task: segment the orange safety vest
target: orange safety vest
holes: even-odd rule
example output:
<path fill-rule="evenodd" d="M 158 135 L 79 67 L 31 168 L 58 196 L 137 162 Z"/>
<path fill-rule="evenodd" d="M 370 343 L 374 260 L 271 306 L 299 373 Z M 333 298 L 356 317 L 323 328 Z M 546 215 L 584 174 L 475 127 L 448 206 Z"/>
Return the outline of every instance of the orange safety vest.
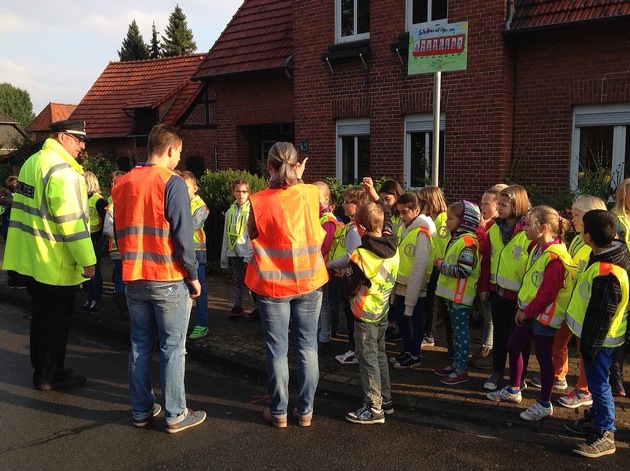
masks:
<path fill-rule="evenodd" d="M 256 294 L 267 297 L 280 298 L 308 293 L 324 285 L 328 280 L 328 275 L 321 251 L 325 233 L 319 222 L 319 193 L 317 187 L 312 185 L 298 184 L 287 188 L 267 189 L 251 195 L 250 200 L 258 235 L 252 242 L 253 252 L 251 260 L 247 267 L 245 283 Z"/>
<path fill-rule="evenodd" d="M 112 195 L 116 210 L 114 214 L 118 248 L 121 255 L 123 281 L 147 280 L 152 281 L 174 281 L 183 280 L 187 275 L 181 263 L 173 258 L 174 252 L 172 241 L 170 237 L 170 225 L 164 216 L 164 204 L 165 188 L 167 181 L 175 175 L 171 170 L 157 166 L 139 166 L 117 180 L 116 184 L 112 189 Z"/>

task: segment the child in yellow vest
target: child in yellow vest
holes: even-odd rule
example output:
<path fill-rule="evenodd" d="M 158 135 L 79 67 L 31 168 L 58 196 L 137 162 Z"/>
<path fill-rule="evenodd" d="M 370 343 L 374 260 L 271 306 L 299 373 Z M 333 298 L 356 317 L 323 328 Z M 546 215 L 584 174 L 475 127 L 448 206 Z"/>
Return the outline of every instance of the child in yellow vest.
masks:
<path fill-rule="evenodd" d="M 608 210 L 602 198 L 588 195 L 581 195 L 573 202 L 572 209 L 573 218 L 572 223 L 577 234 L 572 240 L 568 250 L 573 262 L 577 267 L 576 276 L 586 267 L 592 250 L 584 241 L 582 235 L 583 227 L 582 218 L 586 212 L 596 209 Z M 568 370 L 568 344 L 573 335 L 565 321 L 555 334 L 553 346 L 554 378 L 554 389 L 559 390 L 568 387 L 566 377 Z M 569 394 L 558 399 L 559 404 L 568 408 L 576 408 L 582 406 L 588 406 L 592 404 L 592 397 L 589 391 L 582 360 L 580 355 L 580 368 L 576 386 Z M 540 377 L 534 376 L 531 380 L 532 385 L 540 385 Z M 579 352 L 579 339 L 576 340 Z"/>
<path fill-rule="evenodd" d="M 331 334 L 333 326 L 333 312 L 339 312 L 339 301 L 341 297 L 341 278 L 334 271 L 329 273 L 329 280 L 322 288 L 322 302 L 320 310 L 320 321 L 318 337 L 318 354 L 323 355 L 331 352 L 332 348 L 331 343 Z M 343 223 L 339 222 L 329 209 L 330 191 L 329 187 L 324 181 L 317 181 L 313 183 L 318 188 L 319 194 L 319 203 L 320 207 L 319 214 L 322 227 L 326 233 L 321 249 L 322 255 L 325 261 L 328 261 L 330 252 L 334 250 L 344 227 Z"/>
<path fill-rule="evenodd" d="M 389 359 L 395 369 L 419 368 L 421 364 L 420 354 L 424 330 L 424 321 L 426 292 L 431 266 L 431 223 L 430 218 L 420 214 L 420 208 L 418 199 L 415 193 L 408 192 L 398 197 L 397 206 L 401 220 L 398 238 L 399 244 L 400 264 L 394 292 L 395 296 L 396 321 L 403 339 L 403 351 L 398 355 Z"/>
<path fill-rule="evenodd" d="M 489 298 L 491 305 L 493 328 L 492 373 L 483 386 L 487 390 L 493 391 L 498 389 L 503 380 L 507 355 L 507 345 L 514 326 L 514 316 L 517 310 L 517 302 L 518 292 L 521 286 L 530 247 L 536 244 L 528 240 L 523 230 L 525 217 L 530 208 L 530 202 L 525 188 L 519 185 L 512 185 L 500 191 L 498 198 L 497 217 L 487 228 L 487 241 L 481 253 L 481 270 L 478 285 L 479 297 L 481 301 Z M 523 350 L 523 359 L 526 370 L 529 358 L 530 345 Z"/>
<path fill-rule="evenodd" d="M 363 406 L 346 414 L 346 419 L 352 423 L 367 424 L 385 423 L 385 414 L 392 414 L 394 410 L 392 401 L 388 362 L 385 349 L 385 336 L 388 322 L 389 298 L 395 282 L 399 261 L 397 246 L 397 237 L 392 232 L 389 210 L 375 192 L 371 178 L 366 177 L 363 182 L 373 198 L 377 197 L 377 202 L 370 202 L 358 209 L 355 215 L 355 221 L 361 240 L 361 245 L 353 251 L 342 282 L 345 294 L 350 298 L 351 310 L 356 320 L 354 333 L 361 380 L 365 398 Z"/>
<path fill-rule="evenodd" d="M 426 186 L 418 190 L 417 194 L 420 201 L 421 212 L 429 216 L 434 221 L 435 231 L 431 239 L 433 257 L 443 258 L 446 246 L 450 238 L 450 234 L 446 226 L 446 216 L 447 206 L 441 189 L 436 186 Z M 435 346 L 434 334 L 438 315 L 441 311 L 443 316 L 447 343 L 447 359 L 452 361 L 454 354 L 454 340 L 451 320 L 442 298 L 435 295 L 439 271 L 431 264 L 432 271 L 427 288 L 424 333 L 422 346 L 429 348 Z"/>
<path fill-rule="evenodd" d="M 528 239 L 537 243 L 529 254 L 522 285 L 518 294 L 518 309 L 514 319 L 516 325 L 508 344 L 510 371 L 510 384 L 502 389 L 486 394 L 489 400 L 521 403 L 522 397 L 520 390 L 523 370 L 523 360 L 522 351 L 533 339 L 537 358 L 540 368 L 541 390 L 539 399 L 519 416 L 525 421 L 538 421 L 553 414 L 551 399 L 554 375 L 553 370 L 552 348 L 555 334 L 564 319 L 564 313 L 572 290 L 575 267 L 563 241 L 569 223 L 559 215 L 556 210 L 547 206 L 538 206 L 530 210 L 525 220 L 525 233 Z"/>
<path fill-rule="evenodd" d="M 581 339 L 580 350 L 584 363 L 589 388 L 593 397 L 592 409 L 586 411 L 582 419 L 565 423 L 565 428 L 575 434 L 589 436 L 585 442 L 577 444 L 572 452 L 591 458 L 613 454 L 616 449 L 614 440 L 615 424 L 615 406 L 608 375 L 613 359 L 614 349 L 623 344 L 627 330 L 627 316 L 629 284 L 627 271 L 630 267 L 630 259 L 626 245 L 621 241 L 615 239 L 618 220 L 613 213 L 602 210 L 591 210 L 583 216 L 583 239 L 593 250 L 587 266 L 579 275 L 566 310 L 566 321 L 573 333 Z"/>
<path fill-rule="evenodd" d="M 328 271 L 337 270 L 340 274 L 344 273 L 348 266 L 351 253 L 360 245 L 361 240 L 353 220 L 356 211 L 364 204 L 368 202 L 365 188 L 352 187 L 345 190 L 342 205 L 346 217 L 350 218 L 350 222 L 344 226 L 342 233 L 339 238 L 339 243 L 331 251 L 329 255 L 329 260 L 326 264 Z M 348 299 L 344 297 L 344 311 L 349 339 L 349 350 L 342 354 L 335 356 L 335 359 L 342 364 L 347 365 L 358 364 L 358 360 L 355 353 L 354 328 L 354 317 L 351 311 Z"/>
<path fill-rule="evenodd" d="M 451 234 L 443 258 L 439 256 L 434 259 L 433 264 L 440 272 L 436 289 L 436 295 L 444 299 L 452 322 L 454 339 L 454 362 L 443 368 L 434 369 L 435 374 L 442 377 L 441 384 L 456 385 L 468 380 L 467 366 L 470 348 L 469 321 L 469 314 L 476 295 L 480 264 L 476 232 L 479 226 L 481 214 L 477 204 L 464 200 L 448 205 L 446 226 Z"/>
<path fill-rule="evenodd" d="M 250 186 L 247 180 L 236 180 L 232 185 L 232 193 L 235 199 L 225 215 L 225 220 L 220 263 L 221 268 L 225 269 L 230 268 L 233 274 L 234 283 L 233 288 L 233 306 L 229 315 L 229 319 L 249 318 L 242 307 L 242 296 L 246 287 L 244 282 L 247 265 L 251 258 L 253 250 L 247 229 L 250 212 Z"/>
<path fill-rule="evenodd" d="M 205 279 L 205 268 L 207 260 L 206 247 L 206 239 L 204 229 L 204 225 L 209 213 L 209 209 L 199 195 L 197 195 L 198 187 L 195 175 L 189 171 L 184 171 L 180 173 L 186 184 L 190 200 L 193 226 L 193 239 L 195 247 L 195 252 L 198 263 L 198 279 L 201 286 L 201 293 L 195 300 L 196 317 L 195 318 L 195 325 L 189 336 L 189 340 L 197 340 L 205 337 L 208 333 L 208 310 L 207 291 Z"/>

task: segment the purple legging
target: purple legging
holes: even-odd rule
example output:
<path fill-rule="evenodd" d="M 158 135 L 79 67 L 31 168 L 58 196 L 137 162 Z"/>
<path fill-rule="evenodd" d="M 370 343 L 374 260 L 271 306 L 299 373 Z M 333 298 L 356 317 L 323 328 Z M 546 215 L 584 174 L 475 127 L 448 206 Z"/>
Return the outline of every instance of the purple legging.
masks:
<path fill-rule="evenodd" d="M 530 341 L 533 337 L 536 355 L 540 368 L 541 392 L 539 401 L 550 402 L 551 398 L 554 379 L 554 373 L 552 351 L 554 336 L 544 336 L 533 334 L 531 326 L 520 327 L 516 326 L 514 329 L 507 346 L 509 355 L 510 375 L 510 386 L 515 389 L 519 389 L 522 381 L 523 367 L 523 361 L 522 352 L 524 348 Z"/>

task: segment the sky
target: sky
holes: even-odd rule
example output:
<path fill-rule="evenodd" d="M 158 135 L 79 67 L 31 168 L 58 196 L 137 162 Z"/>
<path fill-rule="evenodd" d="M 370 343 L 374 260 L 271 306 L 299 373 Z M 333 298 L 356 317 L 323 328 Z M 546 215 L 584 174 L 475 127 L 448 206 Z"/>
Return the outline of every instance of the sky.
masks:
<path fill-rule="evenodd" d="M 164 34 L 170 16 L 178 3 L 186 17 L 188 28 L 192 31 L 197 47 L 197 53 L 208 52 L 244 0 L 69 0 L 1 0 L 0 5 L 0 83 L 6 82 L 29 93 L 35 115 L 39 114 L 49 103 L 78 104 L 110 62 L 119 60 L 118 52 L 121 48 L 131 22 L 135 19 L 145 43 L 150 43 L 154 21 L 159 37 Z"/>

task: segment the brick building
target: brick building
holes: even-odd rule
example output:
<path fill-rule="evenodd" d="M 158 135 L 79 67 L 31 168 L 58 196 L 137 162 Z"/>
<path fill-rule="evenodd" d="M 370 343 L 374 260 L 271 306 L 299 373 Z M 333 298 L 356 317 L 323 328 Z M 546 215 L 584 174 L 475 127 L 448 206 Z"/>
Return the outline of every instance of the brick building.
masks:
<path fill-rule="evenodd" d="M 535 183 L 548 193 L 577 182 L 578 172 L 599 159 L 616 176 L 630 156 L 630 53 L 630 2 L 619 0 L 423 0 L 392 1 L 245 0 L 193 78 L 208 83 L 214 91 L 213 114 L 216 124 L 215 152 L 208 163 L 217 168 L 244 168 L 256 172 L 270 144 L 280 139 L 293 141 L 309 159 L 309 179 L 334 176 L 348 184 L 365 175 L 394 177 L 408 186 L 422 186 L 430 175 L 434 75 L 407 75 L 408 33 L 424 24 L 468 22 L 467 70 L 442 73 L 440 179 L 449 198 L 477 197 L 485 188 L 512 174 L 525 184 Z"/>

